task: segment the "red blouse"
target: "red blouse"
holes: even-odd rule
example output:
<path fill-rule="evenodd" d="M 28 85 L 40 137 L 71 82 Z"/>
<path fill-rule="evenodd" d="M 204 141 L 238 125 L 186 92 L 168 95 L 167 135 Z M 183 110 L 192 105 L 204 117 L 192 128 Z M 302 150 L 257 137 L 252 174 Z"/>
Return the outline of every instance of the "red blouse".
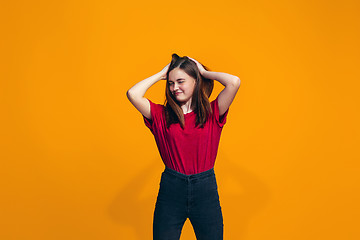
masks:
<path fill-rule="evenodd" d="M 208 118 L 203 128 L 195 127 L 196 115 L 193 111 L 184 115 L 185 125 L 184 129 L 181 128 L 180 123 L 175 123 L 170 125 L 169 129 L 166 128 L 166 121 L 164 112 L 165 106 L 160 104 L 156 104 L 149 100 L 151 108 L 151 120 L 143 116 L 145 125 L 148 127 L 154 136 L 160 155 L 166 167 L 187 175 L 199 173 L 211 169 L 214 165 L 217 153 L 222 129 L 226 121 L 226 119 L 229 109 L 221 117 L 219 116 L 218 97 L 210 103 L 213 111 L 213 113 L 210 118 Z"/>

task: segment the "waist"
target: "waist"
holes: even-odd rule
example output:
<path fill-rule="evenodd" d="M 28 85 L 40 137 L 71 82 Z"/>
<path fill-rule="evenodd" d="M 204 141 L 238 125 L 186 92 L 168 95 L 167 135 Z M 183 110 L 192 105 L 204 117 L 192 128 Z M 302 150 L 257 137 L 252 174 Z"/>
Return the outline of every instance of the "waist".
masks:
<path fill-rule="evenodd" d="M 215 175 L 214 168 L 213 166 L 211 169 L 199 173 L 187 175 L 174 170 L 170 168 L 165 166 L 164 174 L 165 173 L 167 173 L 183 179 L 200 179 Z"/>

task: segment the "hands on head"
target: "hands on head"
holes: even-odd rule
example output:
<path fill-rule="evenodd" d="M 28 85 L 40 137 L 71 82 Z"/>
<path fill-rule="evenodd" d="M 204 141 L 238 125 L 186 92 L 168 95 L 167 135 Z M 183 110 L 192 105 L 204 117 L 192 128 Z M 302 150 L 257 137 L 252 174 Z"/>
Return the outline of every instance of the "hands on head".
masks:
<path fill-rule="evenodd" d="M 203 75 L 203 73 L 207 71 L 202 65 L 203 64 L 201 64 L 196 60 L 192 58 L 187 56 L 188 58 L 195 62 L 199 70 L 201 75 Z"/>
<path fill-rule="evenodd" d="M 169 68 L 170 64 L 170 63 L 164 67 L 161 71 L 160 74 L 161 72 L 161 78 L 159 79 L 164 80 L 166 79 L 166 74 Z"/>
<path fill-rule="evenodd" d="M 194 61 L 198 68 L 201 75 L 203 75 L 203 73 L 207 71 L 202 65 L 201 63 L 200 63 L 196 60 L 192 58 L 187 56 L 187 57 L 193 61 Z M 169 68 L 170 64 L 170 63 L 164 67 L 161 71 L 161 80 L 167 79 L 166 78 L 166 74 Z"/>

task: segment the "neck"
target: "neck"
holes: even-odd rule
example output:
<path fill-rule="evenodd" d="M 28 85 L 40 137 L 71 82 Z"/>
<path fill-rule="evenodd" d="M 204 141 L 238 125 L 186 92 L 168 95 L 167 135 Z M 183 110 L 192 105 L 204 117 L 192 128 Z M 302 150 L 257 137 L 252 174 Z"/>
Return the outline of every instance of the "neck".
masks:
<path fill-rule="evenodd" d="M 182 109 L 184 114 L 188 113 L 192 111 L 191 106 L 191 98 L 190 100 L 183 104 L 181 106 Z"/>

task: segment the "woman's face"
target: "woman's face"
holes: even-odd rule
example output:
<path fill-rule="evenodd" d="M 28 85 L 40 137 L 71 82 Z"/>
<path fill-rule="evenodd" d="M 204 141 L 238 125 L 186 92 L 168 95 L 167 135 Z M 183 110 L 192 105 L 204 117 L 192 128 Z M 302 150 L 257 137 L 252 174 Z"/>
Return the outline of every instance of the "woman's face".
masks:
<path fill-rule="evenodd" d="M 169 85 L 169 89 L 170 91 L 178 101 L 184 103 L 188 102 L 191 98 L 195 87 L 195 83 L 196 81 L 193 77 L 189 76 L 186 72 L 179 68 L 174 68 L 169 74 L 169 80 L 168 78 Z"/>

